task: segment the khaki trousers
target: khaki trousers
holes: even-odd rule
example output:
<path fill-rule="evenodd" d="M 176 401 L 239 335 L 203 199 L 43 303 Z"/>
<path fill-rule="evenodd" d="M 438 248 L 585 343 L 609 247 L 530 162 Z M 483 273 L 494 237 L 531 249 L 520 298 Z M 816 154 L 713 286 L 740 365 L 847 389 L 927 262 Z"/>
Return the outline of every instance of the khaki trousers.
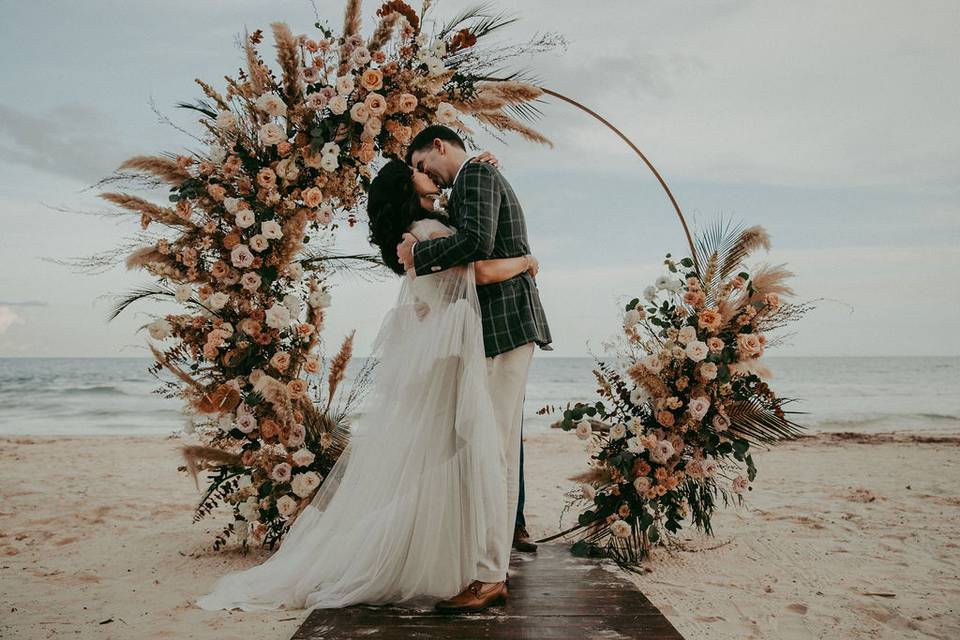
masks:
<path fill-rule="evenodd" d="M 531 342 L 514 349 L 486 359 L 489 389 L 493 403 L 496 424 L 499 432 L 504 462 L 503 473 L 507 489 L 508 502 L 503 522 L 497 530 L 489 533 L 488 538 L 490 553 L 478 563 L 476 579 L 485 582 L 497 582 L 505 580 L 510 558 L 519 489 L 519 471 L 522 417 L 526 383 L 535 343 Z"/>

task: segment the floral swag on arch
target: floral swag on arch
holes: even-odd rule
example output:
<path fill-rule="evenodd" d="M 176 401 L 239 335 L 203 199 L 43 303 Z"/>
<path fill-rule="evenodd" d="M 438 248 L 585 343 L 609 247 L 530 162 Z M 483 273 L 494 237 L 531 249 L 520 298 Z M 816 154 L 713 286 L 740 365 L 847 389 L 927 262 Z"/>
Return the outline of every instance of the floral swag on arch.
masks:
<path fill-rule="evenodd" d="M 361 35 L 360 0 L 347 0 L 342 32 L 336 33 L 318 19 L 315 36 L 294 35 L 285 23 L 271 25 L 279 73 L 272 71 L 261 57 L 262 31 L 246 35 L 241 42 L 246 62 L 235 78 L 227 76 L 224 94 L 198 78 L 205 99 L 177 105 L 200 113 L 205 151 L 132 157 L 101 184 L 128 183 L 141 187 L 170 189 L 165 206 L 126 192 L 102 192 L 103 199 L 139 216 L 141 231 L 133 243 L 120 249 L 129 269 L 143 269 L 156 280 L 119 300 L 112 318 L 140 300 L 176 302 L 184 308 L 147 324 L 155 362 L 151 370 L 161 381 L 160 394 L 183 398 L 194 415 L 199 445 L 184 445 L 185 471 L 206 473 L 206 486 L 193 518 L 198 521 L 226 503 L 234 516 L 215 538 L 214 550 L 235 536 L 243 547 L 276 545 L 313 496 L 349 440 L 349 417 L 368 389 L 373 364 L 363 367 L 350 386 L 343 382 L 354 344 L 351 333 L 327 363 L 321 338 L 326 310 L 331 302 L 330 275 L 338 269 L 377 268 L 372 256 L 336 254 L 336 234 L 354 225 L 376 166 L 382 157 L 401 157 L 413 136 L 431 122 L 445 123 L 472 139 L 466 118 L 495 135 L 513 132 L 534 143 L 551 144 L 527 123 L 540 114 L 536 104 L 545 94 L 561 98 L 598 117 L 578 103 L 512 75 L 503 77 L 498 70 L 518 56 L 547 51 L 563 44 L 561 37 L 549 34 L 515 46 L 490 43 L 490 36 L 514 20 L 484 8 L 468 11 L 426 31 L 432 3 L 426 0 L 419 12 L 401 0 L 383 2 L 369 37 Z M 599 480 L 591 522 L 610 509 L 600 503 L 618 492 L 624 478 L 627 461 L 614 427 L 601 455 L 608 484 Z M 602 531 L 591 529 L 591 549 L 598 550 L 597 537 L 612 532 L 618 541 L 625 523 L 646 542 L 655 540 L 641 494 L 627 516 L 617 507 L 619 525 L 608 518 Z M 643 425 L 632 427 L 651 452 L 670 438 L 637 406 L 630 410 L 643 418 Z M 566 429 L 586 418 L 611 419 L 615 416 L 599 404 L 568 408 L 563 416 Z M 608 371 L 606 397 L 624 402 L 625 381 Z M 745 451 L 740 440 L 713 448 L 714 453 L 730 448 L 741 460 Z M 694 510 L 694 525 L 709 530 L 709 512 Z M 766 426 L 760 432 L 788 436 L 789 430 Z M 662 323 L 679 308 L 664 302 Z M 696 481 L 688 463 L 685 487 Z M 636 322 L 655 323 L 653 310 Z M 648 313 L 635 303 L 630 314 Z M 713 280 L 700 278 L 707 293 Z M 617 132 L 655 171 L 635 146 Z M 730 375 L 720 362 L 718 376 Z"/>

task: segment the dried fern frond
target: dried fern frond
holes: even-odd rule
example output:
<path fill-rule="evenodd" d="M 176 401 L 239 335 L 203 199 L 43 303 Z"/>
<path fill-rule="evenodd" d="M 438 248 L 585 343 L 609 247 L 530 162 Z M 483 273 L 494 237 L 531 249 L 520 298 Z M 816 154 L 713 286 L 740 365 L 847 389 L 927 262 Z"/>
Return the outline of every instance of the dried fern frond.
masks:
<path fill-rule="evenodd" d="M 283 90 L 286 97 L 291 101 L 302 94 L 304 89 L 300 72 L 300 52 L 297 41 L 287 24 L 282 22 L 276 22 L 271 24 L 277 52 L 277 59 L 283 72 Z"/>
<path fill-rule="evenodd" d="M 135 156 L 125 161 L 118 167 L 118 171 L 123 170 L 131 170 L 154 175 L 173 185 L 179 185 L 186 179 L 190 177 L 189 173 L 178 165 L 175 160 L 158 156 Z"/>
<path fill-rule="evenodd" d="M 512 131 L 520 135 L 527 140 L 533 142 L 546 145 L 552 148 L 554 146 L 552 142 L 540 133 L 505 114 L 501 112 L 495 112 L 493 113 L 477 113 L 473 115 L 480 121 L 488 124 L 502 131 Z"/>
<path fill-rule="evenodd" d="M 346 368 L 352 356 L 355 331 L 352 331 L 344 341 L 338 353 L 331 362 L 328 378 L 328 398 L 325 412 L 329 411 L 333 398 L 338 387 L 345 377 Z"/>

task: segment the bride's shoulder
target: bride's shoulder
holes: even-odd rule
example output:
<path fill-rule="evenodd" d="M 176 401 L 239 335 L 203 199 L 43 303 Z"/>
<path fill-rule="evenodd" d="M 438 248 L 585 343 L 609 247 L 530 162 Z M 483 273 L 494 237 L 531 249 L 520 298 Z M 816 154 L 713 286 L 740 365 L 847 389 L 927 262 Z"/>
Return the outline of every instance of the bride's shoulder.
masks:
<path fill-rule="evenodd" d="M 452 229 L 439 220 L 431 218 L 426 218 L 415 221 L 411 226 L 409 230 L 419 240 L 424 240 L 434 233 L 450 233 Z"/>

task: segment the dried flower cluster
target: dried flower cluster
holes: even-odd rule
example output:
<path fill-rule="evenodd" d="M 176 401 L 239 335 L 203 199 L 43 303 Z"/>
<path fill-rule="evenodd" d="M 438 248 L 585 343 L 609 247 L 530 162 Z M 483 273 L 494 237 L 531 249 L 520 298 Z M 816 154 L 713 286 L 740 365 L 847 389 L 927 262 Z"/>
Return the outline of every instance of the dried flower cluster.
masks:
<path fill-rule="evenodd" d="M 590 442 L 591 469 L 576 479 L 584 481 L 573 503 L 586 505 L 572 531 L 580 531 L 574 553 L 606 553 L 625 566 L 633 565 L 648 554 L 651 545 L 678 531 L 688 517 L 698 529 L 712 534 L 711 520 L 718 498 L 739 500 L 757 474 L 750 446 L 796 437 L 802 429 L 788 418 L 782 406 L 791 400 L 778 397 L 766 382 L 770 372 L 761 362 L 767 343 L 766 332 L 802 315 L 804 307 L 783 302 L 792 292 L 784 281 L 792 274 L 780 267 L 760 266 L 751 274 L 743 270 L 743 260 L 758 247 L 769 248 L 769 240 L 763 228 L 732 229 L 722 224 L 699 239 L 697 256 L 703 272 L 697 270 L 692 259 L 665 260 L 668 272 L 625 307 L 618 366 L 601 362 L 595 372 L 600 400 L 592 404 L 578 403 L 564 410 L 563 428 Z"/>
<path fill-rule="evenodd" d="M 105 200 L 139 215 L 143 244 L 127 257 L 127 267 L 143 269 L 157 280 L 157 286 L 135 292 L 117 306 L 117 313 L 144 297 L 176 300 L 185 310 L 159 318 L 148 325 L 156 361 L 154 374 L 164 368 L 176 376 L 166 392 L 180 394 L 203 419 L 199 427 L 205 445 L 185 448 L 189 469 L 210 469 L 210 485 L 197 511 L 200 518 L 222 500 L 233 504 L 236 520 L 216 539 L 218 548 L 234 532 L 246 543 L 274 545 L 314 494 L 346 443 L 348 406 L 361 394 L 350 393 L 344 406 L 332 404 L 351 354 L 351 336 L 331 364 L 326 386 L 317 379 L 323 372 L 320 335 L 331 298 L 325 259 L 315 248 L 332 246 L 342 221 L 352 226 L 377 162 L 385 156 L 402 156 L 413 136 L 430 123 L 443 123 L 469 134 L 464 115 L 500 131 L 513 131 L 539 143 L 547 140 L 509 113 L 513 109 L 529 116 L 541 90 L 517 80 L 492 80 L 491 65 L 502 63 L 502 51 L 485 52 L 477 43 L 510 20 L 468 11 L 432 36 L 420 31 L 424 18 L 401 0 L 384 3 L 369 39 L 361 35 L 360 0 L 347 0 L 342 34 L 317 23 L 318 36 L 294 35 L 285 23 L 272 24 L 279 73 L 271 70 L 260 56 L 261 30 L 244 37 L 245 67 L 236 78 L 227 77 L 224 93 L 197 79 L 206 98 L 186 107 L 202 114 L 204 152 L 173 156 L 139 156 L 126 161 L 119 169 L 169 186 L 169 203 L 163 206 L 126 193 L 103 193 Z"/>

